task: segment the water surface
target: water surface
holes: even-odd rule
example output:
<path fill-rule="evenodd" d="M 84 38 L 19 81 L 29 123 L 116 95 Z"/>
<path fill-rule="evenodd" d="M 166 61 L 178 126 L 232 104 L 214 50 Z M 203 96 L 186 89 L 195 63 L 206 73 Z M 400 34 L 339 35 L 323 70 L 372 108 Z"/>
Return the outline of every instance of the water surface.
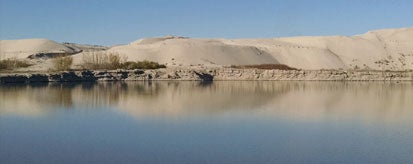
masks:
<path fill-rule="evenodd" d="M 184 163 L 413 163 L 413 83 L 355 82 L 216 82 L 210 83 L 188 82 L 138 82 L 122 83 L 77 83 L 22 85 L 0 85 L 0 163 Z"/>

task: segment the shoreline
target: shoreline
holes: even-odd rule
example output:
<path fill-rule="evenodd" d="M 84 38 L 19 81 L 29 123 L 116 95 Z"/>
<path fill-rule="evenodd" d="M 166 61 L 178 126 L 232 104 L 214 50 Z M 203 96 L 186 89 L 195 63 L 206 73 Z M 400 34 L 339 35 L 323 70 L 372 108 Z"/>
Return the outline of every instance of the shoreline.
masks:
<path fill-rule="evenodd" d="M 0 73 L 0 83 L 26 83 L 49 82 L 83 82 L 106 81 L 413 81 L 413 70 L 403 71 L 388 71 L 366 70 L 273 70 L 251 69 L 223 68 L 198 69 L 184 68 L 165 68 L 167 69 L 145 70 L 113 70 L 109 71 L 97 70 L 92 71 L 88 70 L 80 71 L 50 72 L 7 73 Z"/>

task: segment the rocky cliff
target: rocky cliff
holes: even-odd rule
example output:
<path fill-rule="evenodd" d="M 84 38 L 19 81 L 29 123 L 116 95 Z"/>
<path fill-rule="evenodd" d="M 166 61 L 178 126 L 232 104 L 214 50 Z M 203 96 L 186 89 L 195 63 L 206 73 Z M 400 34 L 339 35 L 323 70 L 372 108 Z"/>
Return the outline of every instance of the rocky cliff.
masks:
<path fill-rule="evenodd" d="M 256 80 L 301 81 L 413 81 L 413 71 L 351 71 L 329 70 L 320 70 L 316 71 L 306 70 L 270 70 L 248 69 L 219 68 L 206 70 L 194 69 L 180 69 L 141 70 L 131 70 L 101 71 L 77 71 L 67 72 L 45 73 L 22 73 L 0 74 L 0 83 L 22 83 L 45 82 L 75 82 L 98 81 L 128 81 L 173 80 L 206 81 L 242 80 Z"/>

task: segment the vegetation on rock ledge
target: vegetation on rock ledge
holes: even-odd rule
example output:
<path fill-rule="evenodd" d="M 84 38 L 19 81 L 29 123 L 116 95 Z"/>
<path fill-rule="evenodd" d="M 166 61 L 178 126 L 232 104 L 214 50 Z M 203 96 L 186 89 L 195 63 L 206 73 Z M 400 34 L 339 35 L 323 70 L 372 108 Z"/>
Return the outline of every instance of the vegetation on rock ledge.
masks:
<path fill-rule="evenodd" d="M 141 61 L 129 61 L 128 62 L 126 58 L 121 58 L 119 54 L 115 53 L 107 52 L 100 52 L 96 53 L 92 53 L 84 54 L 83 59 L 81 66 L 83 69 L 94 70 L 106 70 L 125 69 L 129 70 L 136 69 L 153 69 L 166 68 L 166 66 L 162 64 L 156 63 L 158 62 L 146 61 L 147 60 Z"/>
<path fill-rule="evenodd" d="M 33 65 L 28 62 L 24 60 L 20 60 L 12 58 L 10 59 L 8 59 L 0 60 L 0 70 L 11 70 L 19 68 L 25 68 L 30 66 Z"/>
<path fill-rule="evenodd" d="M 297 70 L 299 69 L 295 68 L 282 64 L 261 64 L 259 65 L 234 65 L 230 66 L 230 68 L 245 69 L 257 69 L 274 70 Z"/>
<path fill-rule="evenodd" d="M 136 69 L 153 69 L 166 68 L 166 66 L 162 64 L 160 64 L 156 62 L 149 61 L 143 60 L 145 61 L 131 62 L 126 62 L 121 64 L 121 68 L 124 69 L 129 69 L 127 70 Z"/>
<path fill-rule="evenodd" d="M 52 59 L 53 64 L 53 68 L 58 71 L 65 71 L 70 70 L 71 66 L 73 62 L 73 58 L 70 56 L 62 56 Z"/>

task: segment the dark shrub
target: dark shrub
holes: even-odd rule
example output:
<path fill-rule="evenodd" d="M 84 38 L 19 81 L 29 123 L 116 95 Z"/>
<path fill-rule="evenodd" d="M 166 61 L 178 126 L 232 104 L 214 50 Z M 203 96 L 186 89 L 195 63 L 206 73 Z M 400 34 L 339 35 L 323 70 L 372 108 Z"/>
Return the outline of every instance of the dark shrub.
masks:
<path fill-rule="evenodd" d="M 59 71 L 65 71 L 70 70 L 71 66 L 73 62 L 73 58 L 70 56 L 65 56 L 67 57 L 61 56 L 59 57 L 55 57 L 57 58 L 52 59 L 53 65 L 53 69 Z"/>
<path fill-rule="evenodd" d="M 135 69 L 153 69 L 166 68 L 166 66 L 165 65 L 150 61 L 148 61 L 144 60 L 146 61 L 130 62 L 126 62 L 121 65 L 121 68 L 124 69 L 130 69 L 128 70 Z"/>
<path fill-rule="evenodd" d="M 0 70 L 10 70 L 18 68 L 23 68 L 31 66 L 33 64 L 28 63 L 27 61 L 15 59 L 3 59 L 5 60 L 0 60 Z"/>
<path fill-rule="evenodd" d="M 232 65 L 231 68 L 246 69 L 259 69 L 274 70 L 272 69 L 279 70 L 298 70 L 298 69 L 291 67 L 288 66 L 283 64 L 261 64 L 259 65 Z"/>

